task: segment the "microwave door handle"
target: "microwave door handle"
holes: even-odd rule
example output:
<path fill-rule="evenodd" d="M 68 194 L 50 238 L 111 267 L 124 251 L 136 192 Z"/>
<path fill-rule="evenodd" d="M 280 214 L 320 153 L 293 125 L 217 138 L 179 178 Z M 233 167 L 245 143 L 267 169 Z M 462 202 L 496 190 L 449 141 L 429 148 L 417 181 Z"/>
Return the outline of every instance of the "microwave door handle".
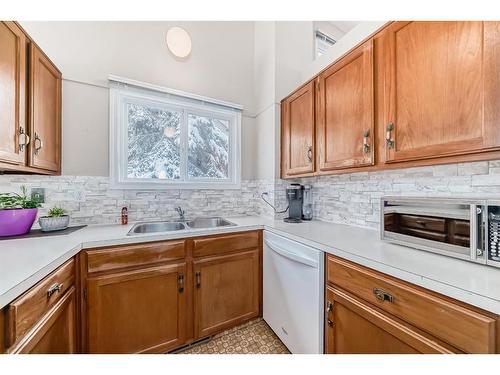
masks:
<path fill-rule="evenodd" d="M 471 260 L 475 261 L 477 257 L 477 245 L 478 241 L 477 230 L 477 206 L 471 203 L 470 208 L 470 256 Z"/>
<path fill-rule="evenodd" d="M 485 207 L 483 206 L 471 204 L 470 207 L 470 256 L 472 261 L 478 261 L 478 257 L 483 258 L 484 250 L 484 224 L 483 217 L 485 211 Z"/>

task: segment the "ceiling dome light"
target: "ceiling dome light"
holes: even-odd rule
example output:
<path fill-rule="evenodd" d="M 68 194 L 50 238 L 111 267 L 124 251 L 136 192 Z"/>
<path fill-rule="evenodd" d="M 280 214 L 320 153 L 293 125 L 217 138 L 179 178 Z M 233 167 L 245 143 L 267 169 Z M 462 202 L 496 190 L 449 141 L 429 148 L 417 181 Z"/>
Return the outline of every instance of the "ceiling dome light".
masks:
<path fill-rule="evenodd" d="M 191 38 L 187 31 L 180 27 L 171 27 L 167 32 L 166 40 L 169 51 L 176 57 L 180 58 L 184 58 L 188 57 L 191 52 L 192 46 Z"/>

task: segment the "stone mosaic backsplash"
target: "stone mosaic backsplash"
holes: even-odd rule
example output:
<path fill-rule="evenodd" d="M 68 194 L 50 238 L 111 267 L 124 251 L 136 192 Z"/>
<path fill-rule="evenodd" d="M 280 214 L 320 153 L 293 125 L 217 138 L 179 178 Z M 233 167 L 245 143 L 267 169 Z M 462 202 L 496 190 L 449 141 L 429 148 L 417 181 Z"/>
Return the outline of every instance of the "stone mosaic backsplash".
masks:
<path fill-rule="evenodd" d="M 162 190 L 138 190 L 110 189 L 108 177 L 83 176 L 42 176 L 20 175 L 0 175 L 0 192 L 19 192 L 21 186 L 25 185 L 28 189 L 41 187 L 45 189 L 45 202 L 39 210 L 39 215 L 46 215 L 49 209 L 55 205 L 63 208 L 71 215 L 71 224 L 106 224 L 119 223 L 121 219 L 121 208 L 127 205 L 129 213 L 129 221 L 145 221 L 175 219 L 179 216 L 173 208 L 180 206 L 186 211 L 186 217 L 207 216 L 222 216 L 226 217 L 248 215 L 258 215 L 263 214 L 259 192 L 273 186 L 272 181 L 268 183 L 261 181 L 243 181 L 241 190 L 180 190 L 176 189 Z"/>
<path fill-rule="evenodd" d="M 23 184 L 29 188 L 39 187 L 46 188 L 46 202 L 40 210 L 40 215 L 45 215 L 53 205 L 62 206 L 71 216 L 73 224 L 86 224 L 119 223 L 121 207 L 128 206 L 130 221 L 145 221 L 173 219 L 178 217 L 173 207 L 182 206 L 188 217 L 203 216 L 218 216 L 231 217 L 245 215 L 263 215 L 281 218 L 286 214 L 275 215 L 273 209 L 261 200 L 261 193 L 268 192 L 268 200 L 280 210 L 286 207 L 285 186 L 291 182 L 313 185 L 314 214 L 316 219 L 365 227 L 378 228 L 380 207 L 380 199 L 383 195 L 476 196 L 497 196 L 500 200 L 500 161 L 486 161 L 373 172 L 365 172 L 298 179 L 294 181 L 272 180 L 259 180 L 243 181 L 241 189 L 237 190 L 126 190 L 110 189 L 108 177 L 71 176 L 0 175 L 0 192 L 18 192 Z"/>

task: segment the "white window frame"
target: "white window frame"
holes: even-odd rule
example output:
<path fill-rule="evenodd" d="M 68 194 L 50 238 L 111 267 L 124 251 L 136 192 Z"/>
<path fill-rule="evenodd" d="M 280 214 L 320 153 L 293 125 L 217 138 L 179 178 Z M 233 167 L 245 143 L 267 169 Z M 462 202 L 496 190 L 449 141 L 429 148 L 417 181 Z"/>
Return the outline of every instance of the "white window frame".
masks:
<path fill-rule="evenodd" d="M 114 76 L 110 76 L 110 130 L 109 151 L 111 188 L 122 189 L 158 190 L 167 189 L 241 189 L 241 113 L 242 107 L 238 105 L 200 96 Z M 143 178 L 145 179 L 127 177 L 128 156 L 128 136 L 127 132 L 128 124 L 128 106 L 130 104 L 141 104 L 158 108 L 182 112 L 184 128 L 181 127 L 181 152 L 181 164 L 180 169 L 181 179 L 177 180 Z M 229 154 L 228 179 L 200 178 L 188 178 L 187 173 L 188 141 L 188 114 L 214 118 L 229 121 Z"/>

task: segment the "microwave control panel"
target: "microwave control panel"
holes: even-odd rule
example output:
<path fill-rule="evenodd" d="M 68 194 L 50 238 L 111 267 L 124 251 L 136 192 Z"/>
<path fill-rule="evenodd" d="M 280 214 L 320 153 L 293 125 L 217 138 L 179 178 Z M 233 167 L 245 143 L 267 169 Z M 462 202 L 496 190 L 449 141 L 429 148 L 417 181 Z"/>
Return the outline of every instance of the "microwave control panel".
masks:
<path fill-rule="evenodd" d="M 500 206 L 489 206 L 488 209 L 488 260 L 493 261 L 500 262 Z"/>

